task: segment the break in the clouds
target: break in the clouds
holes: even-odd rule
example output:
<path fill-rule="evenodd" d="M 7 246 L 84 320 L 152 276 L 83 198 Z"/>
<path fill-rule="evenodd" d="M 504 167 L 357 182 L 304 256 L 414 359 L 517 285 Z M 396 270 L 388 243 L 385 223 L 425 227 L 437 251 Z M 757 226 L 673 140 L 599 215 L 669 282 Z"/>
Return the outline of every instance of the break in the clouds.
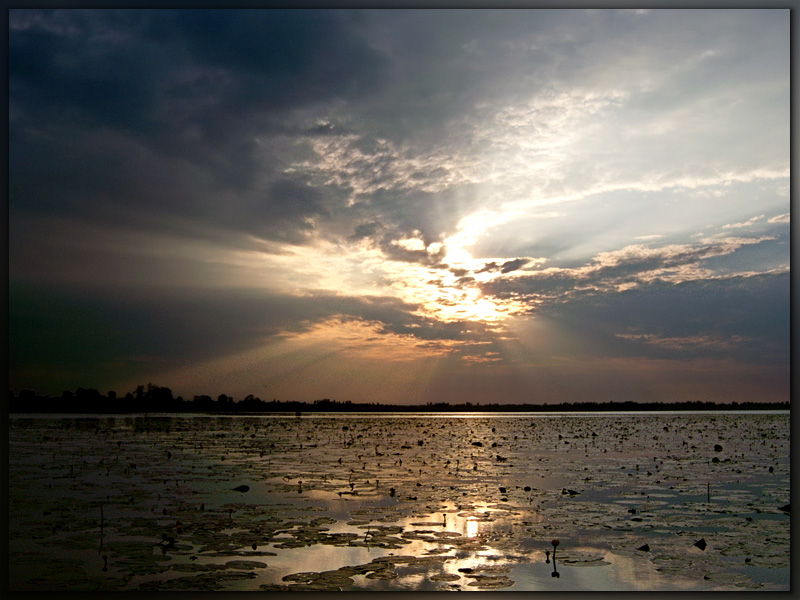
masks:
<path fill-rule="evenodd" d="M 9 190 L 10 384 L 52 394 L 82 386 L 126 392 L 148 379 L 185 395 L 220 393 L 309 400 L 525 402 L 632 399 L 778 400 L 788 397 L 789 229 L 789 10 L 13 10 L 9 12 Z"/>

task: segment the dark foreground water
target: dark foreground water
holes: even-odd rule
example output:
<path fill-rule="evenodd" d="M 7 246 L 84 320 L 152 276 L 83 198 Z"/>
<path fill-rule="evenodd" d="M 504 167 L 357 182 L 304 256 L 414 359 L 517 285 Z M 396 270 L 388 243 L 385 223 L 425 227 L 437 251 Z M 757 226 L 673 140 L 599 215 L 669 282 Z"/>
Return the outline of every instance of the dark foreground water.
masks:
<path fill-rule="evenodd" d="M 11 416 L 9 423 L 9 589 L 15 590 L 789 590 L 790 484 L 789 413 L 756 413 L 360 415 L 251 416 Z"/>

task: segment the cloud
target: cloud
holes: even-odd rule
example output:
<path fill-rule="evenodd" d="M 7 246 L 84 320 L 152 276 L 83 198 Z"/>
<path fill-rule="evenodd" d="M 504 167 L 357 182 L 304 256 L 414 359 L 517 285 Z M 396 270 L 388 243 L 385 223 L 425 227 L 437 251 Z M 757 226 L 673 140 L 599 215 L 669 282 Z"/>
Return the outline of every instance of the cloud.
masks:
<path fill-rule="evenodd" d="M 547 323 L 557 323 L 562 335 L 591 341 L 588 353 L 609 356 L 645 356 L 678 360 L 701 357 L 725 358 L 747 363 L 788 365 L 787 351 L 790 343 L 789 304 L 790 273 L 770 274 L 720 279 L 687 281 L 676 284 L 655 281 L 614 295 L 582 295 L 567 303 L 543 304 L 536 315 Z"/>
<path fill-rule="evenodd" d="M 497 278 L 478 285 L 484 294 L 501 299 L 512 299 L 528 303 L 532 312 L 543 302 L 566 302 L 582 295 L 625 291 L 652 282 L 665 282 L 676 284 L 686 281 L 733 277 L 737 273 L 718 274 L 703 264 L 707 259 L 730 254 L 744 246 L 756 244 L 776 238 L 766 236 L 758 238 L 708 238 L 697 244 L 672 244 L 659 247 L 651 247 L 639 244 L 630 245 L 615 251 L 599 252 L 588 265 L 571 268 L 550 267 L 507 278 Z"/>
<path fill-rule="evenodd" d="M 357 240 L 369 237 L 374 235 L 381 228 L 381 224 L 376 221 L 366 223 L 362 223 L 356 226 L 352 235 L 352 239 Z"/>
<path fill-rule="evenodd" d="M 223 217 L 222 222 L 275 239 L 303 243 L 309 213 L 324 213 L 319 189 L 307 189 L 307 180 L 281 175 L 279 168 L 296 142 L 282 133 L 305 128 L 304 120 L 293 116 L 301 108 L 337 98 L 368 95 L 381 78 L 381 58 L 358 38 L 357 14 L 328 11 L 36 11 L 18 10 L 10 14 L 10 166 L 15 173 L 10 190 L 12 213 L 39 209 L 81 212 L 92 219 L 101 205 L 100 218 L 136 220 L 126 210 L 133 205 L 147 208 L 153 215 L 174 216 L 185 220 Z M 324 198 L 338 202 L 335 191 Z"/>
<path fill-rule="evenodd" d="M 37 100 L 37 111 L 56 105 L 76 108 L 94 122 L 117 127 L 121 118 L 141 131 L 156 132 L 165 124 L 168 128 L 160 132 L 176 141 L 194 127 L 204 142 L 214 144 L 242 132 L 241 125 L 259 124 L 258 118 L 273 111 L 291 109 L 341 96 L 366 93 L 380 81 L 381 57 L 359 38 L 356 13 L 333 11 L 164 10 L 110 11 L 60 11 L 36 12 L 17 10 L 11 12 L 11 79 Z M 58 97 L 40 94 L 48 88 L 58 90 Z"/>
<path fill-rule="evenodd" d="M 495 261 L 486 263 L 484 267 L 475 272 L 477 273 L 494 272 L 498 271 L 503 274 L 511 272 L 519 269 L 530 261 L 530 259 L 522 258 L 510 260 L 498 265 Z"/>
<path fill-rule="evenodd" d="M 330 367 L 334 348 L 349 348 L 350 369 L 362 359 L 350 338 L 388 357 L 414 352 L 437 357 L 437 370 L 469 363 L 474 389 L 492 389 L 471 373 L 504 373 L 492 382 L 512 381 L 509 365 L 545 364 L 557 347 L 682 360 L 683 354 L 748 357 L 752 347 L 777 360 L 762 335 L 747 330 L 735 302 L 783 346 L 779 300 L 789 269 L 789 11 L 746 11 L 436 11 L 16 10 L 9 11 L 9 281 L 28 290 L 12 293 L 14 372 L 35 373 L 34 353 L 23 350 L 44 331 L 79 340 L 86 362 L 96 367 L 103 358 L 89 349 L 93 331 L 109 332 L 102 346 L 106 373 L 207 360 L 231 367 L 236 357 L 264 358 L 279 346 L 295 359 L 327 339 L 314 360 Z M 548 319 L 562 329 L 549 337 L 553 350 L 515 333 Z M 59 315 L 83 312 L 87 335 L 77 335 Z M 66 341 L 50 354 L 36 342 L 47 361 L 56 355 L 72 370 Z M 668 326 L 659 327 L 663 314 L 645 308 L 648 300 L 668 303 Z M 443 378 L 459 388 L 468 380 Z M 737 327 L 725 329 L 721 314 Z"/>
<path fill-rule="evenodd" d="M 627 17 L 572 12 L 567 37 L 562 13 L 547 11 L 510 11 L 479 18 L 475 12 L 247 11 L 14 11 L 10 15 L 10 151 L 12 213 L 33 209 L 82 211 L 86 217 L 136 221 L 126 208 L 144 206 L 160 224 L 192 219 L 221 224 L 269 239 L 295 244 L 309 243 L 309 230 L 334 237 L 352 220 L 384 223 L 395 237 L 378 242 L 391 253 L 390 242 L 419 229 L 428 245 L 457 230 L 459 222 L 488 202 L 554 203 L 614 190 L 661 190 L 676 186 L 710 185 L 789 172 L 774 160 L 742 169 L 726 162 L 711 171 L 664 170 L 646 134 L 655 125 L 641 102 L 662 94 L 681 73 L 690 73 L 722 54 L 708 55 L 707 38 L 728 40 L 726 28 L 702 22 L 676 46 L 663 31 L 675 24 L 669 15 L 648 16 L 633 34 Z M 608 80 L 597 74 L 587 81 L 585 65 L 617 65 L 631 54 L 624 49 L 641 35 L 655 45 L 631 73 L 646 73 L 653 82 L 643 90 L 639 78 Z M 598 163 L 596 140 L 625 113 L 627 143 L 603 149 L 605 164 Z M 285 184 L 320 192 L 312 203 L 281 206 Z M 751 35 L 761 52 L 776 52 L 779 37 Z M 600 54 L 590 59 L 568 39 L 584 35 Z M 718 114 L 713 121 L 746 125 L 749 121 Z M 765 33 L 777 24 L 767 19 L 752 26 Z M 596 42 L 622 35 L 620 44 L 601 45 Z M 673 110 L 686 110 L 672 94 Z M 653 73 L 671 62 L 683 66 Z M 406 256 L 406 260 L 428 260 L 423 254 Z M 669 48 L 670 62 L 657 49 Z M 775 129 L 758 127 L 763 136 Z"/>
<path fill-rule="evenodd" d="M 679 337 L 666 337 L 651 333 L 616 333 L 616 337 L 632 341 L 637 341 L 673 350 L 727 350 L 738 344 L 746 343 L 753 340 L 739 336 L 732 336 L 725 338 L 716 337 L 705 335 L 698 335 Z"/>
<path fill-rule="evenodd" d="M 790 223 L 790 213 L 786 213 L 784 214 L 778 215 L 769 219 L 768 222 L 771 223 Z"/>
<path fill-rule="evenodd" d="M 724 229 L 737 228 L 741 228 L 748 227 L 752 225 L 766 216 L 762 214 L 762 215 L 755 216 L 751 218 L 744 222 L 738 223 L 726 224 L 721 227 Z"/>

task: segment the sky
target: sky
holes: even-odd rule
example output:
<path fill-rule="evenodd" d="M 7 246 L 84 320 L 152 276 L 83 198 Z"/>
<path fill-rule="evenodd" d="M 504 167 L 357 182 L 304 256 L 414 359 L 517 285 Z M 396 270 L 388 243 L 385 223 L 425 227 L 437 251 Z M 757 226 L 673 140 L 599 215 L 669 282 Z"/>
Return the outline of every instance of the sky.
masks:
<path fill-rule="evenodd" d="M 9 11 L 9 386 L 54 395 L 81 387 L 124 394 L 150 381 L 188 399 L 197 395 L 390 403 L 533 403 L 633 401 L 789 401 L 790 370 L 790 10 L 630 10 L 13 10 Z"/>

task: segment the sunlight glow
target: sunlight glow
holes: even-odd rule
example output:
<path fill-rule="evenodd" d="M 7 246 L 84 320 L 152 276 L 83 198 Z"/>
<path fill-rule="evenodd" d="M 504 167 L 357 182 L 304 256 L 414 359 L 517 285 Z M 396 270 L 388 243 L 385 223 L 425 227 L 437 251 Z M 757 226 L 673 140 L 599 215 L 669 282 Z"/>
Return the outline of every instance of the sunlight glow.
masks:
<path fill-rule="evenodd" d="M 212 395 L 225 393 L 240 397 L 248 393 L 261 394 L 266 388 L 272 396 L 285 400 L 309 400 L 318 385 L 337 390 L 339 395 L 356 401 L 371 402 L 380 394 L 381 402 L 394 403 L 419 400 L 441 367 L 441 361 L 455 352 L 460 343 L 453 340 L 423 340 L 410 335 L 397 334 L 386 330 L 384 324 L 349 318 L 335 317 L 319 323 L 301 323 L 302 330 L 287 332 L 261 346 L 226 356 L 202 361 L 160 373 L 157 377 L 171 380 L 177 390 L 201 389 Z M 130 380 L 125 386 L 135 388 L 135 380 Z M 365 395 L 363 385 L 373 386 Z M 224 389 L 219 382 L 226 381 Z M 236 384 L 229 383 L 232 376 Z"/>
<path fill-rule="evenodd" d="M 396 240 L 392 241 L 392 244 L 403 248 L 410 251 L 418 251 L 425 250 L 426 248 L 424 241 L 417 237 L 413 237 L 415 238 L 411 238 Z M 417 234 L 420 232 L 414 232 Z"/>
<path fill-rule="evenodd" d="M 389 259 L 379 249 L 362 240 L 355 243 L 335 244 L 321 240 L 307 246 L 286 246 L 281 252 L 271 253 L 258 252 L 242 253 L 239 257 L 243 282 L 262 281 L 265 288 L 290 288 L 297 294 L 322 293 L 384 297 L 392 296 L 417 307 L 416 314 L 446 322 L 469 321 L 496 323 L 528 309 L 523 303 L 508 300 L 500 301 L 483 295 L 476 285 L 499 277 L 498 271 L 485 269 L 488 262 L 502 263 L 506 258 L 474 259 L 460 244 L 476 240 L 481 232 L 480 219 L 476 217 L 470 225 L 467 221 L 461 232 L 442 243 L 432 243 L 426 247 L 419 237 L 396 240 L 394 244 L 413 251 L 423 250 L 432 255 L 445 248 L 448 253 L 447 263 L 430 265 Z M 495 216 L 484 223 L 500 222 L 506 217 Z M 452 261 L 454 255 L 460 258 Z M 250 269 L 245 266 L 249 261 Z"/>
<path fill-rule="evenodd" d="M 515 210 L 500 211 L 484 209 L 462 218 L 458 225 L 458 232 L 445 240 L 446 252 L 444 260 L 453 267 L 468 267 L 473 265 L 475 260 L 468 250 L 472 246 L 477 242 L 479 238 L 491 228 L 504 224 L 521 215 L 521 211 Z"/>
<path fill-rule="evenodd" d="M 334 347 L 339 355 L 343 354 L 390 361 L 414 361 L 424 357 L 444 356 L 451 353 L 454 342 L 447 340 L 421 340 L 411 335 L 400 335 L 386 330 L 381 324 L 359 320 L 335 317 L 324 322 L 315 324 L 307 330 L 299 333 L 287 333 L 282 336 L 285 340 L 306 346 L 317 346 Z"/>

